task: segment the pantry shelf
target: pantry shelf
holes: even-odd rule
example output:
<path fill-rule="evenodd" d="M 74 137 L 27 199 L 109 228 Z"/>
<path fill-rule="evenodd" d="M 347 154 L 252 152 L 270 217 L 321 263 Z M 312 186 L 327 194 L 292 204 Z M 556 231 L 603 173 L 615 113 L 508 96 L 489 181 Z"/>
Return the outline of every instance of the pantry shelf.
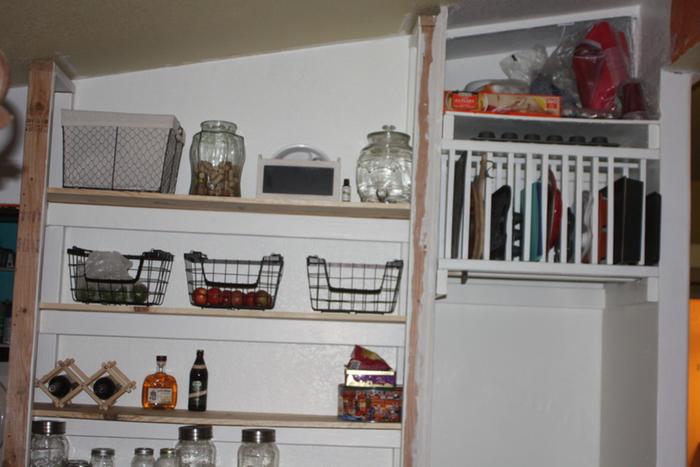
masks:
<path fill-rule="evenodd" d="M 300 215 L 384 219 L 410 219 L 410 207 L 409 203 L 392 204 L 345 202 L 312 200 L 237 198 L 139 192 L 124 192 L 104 190 L 57 188 L 48 188 L 48 202 L 55 203 L 148 208 L 226 212 L 260 213 L 267 214 Z"/>
<path fill-rule="evenodd" d="M 283 320 L 342 322 L 370 322 L 405 324 L 406 320 L 406 315 L 355 314 L 339 313 L 303 312 L 267 311 L 247 310 L 235 310 L 208 308 L 186 308 L 131 306 L 123 305 L 110 305 L 67 303 L 42 303 L 39 307 L 43 310 L 78 312 L 138 314 L 151 315 L 200 316 Z"/>
<path fill-rule="evenodd" d="M 196 424 L 206 424 L 220 426 L 246 426 L 288 428 L 347 429 L 392 430 L 401 430 L 401 423 L 365 423 L 342 421 L 335 416 L 290 414 L 276 414 L 249 412 L 237 412 L 215 411 L 195 412 L 179 409 L 168 411 L 160 411 L 148 410 L 136 407 L 114 407 L 106 411 L 101 411 L 95 406 L 78 404 L 59 409 L 48 403 L 35 403 L 33 407 L 33 416 L 68 419 L 99 420 L 129 422 L 175 424 L 181 425 Z"/>

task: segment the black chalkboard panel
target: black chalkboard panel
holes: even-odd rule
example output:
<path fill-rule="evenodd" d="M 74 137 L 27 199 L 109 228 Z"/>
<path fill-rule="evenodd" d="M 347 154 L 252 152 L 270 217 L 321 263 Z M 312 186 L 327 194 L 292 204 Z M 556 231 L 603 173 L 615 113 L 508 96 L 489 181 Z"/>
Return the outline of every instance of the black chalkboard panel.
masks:
<path fill-rule="evenodd" d="M 267 194 L 286 194 L 328 196 L 333 196 L 334 192 L 334 169 L 327 167 L 311 167 L 276 165 L 266 165 L 263 170 L 262 191 Z"/>

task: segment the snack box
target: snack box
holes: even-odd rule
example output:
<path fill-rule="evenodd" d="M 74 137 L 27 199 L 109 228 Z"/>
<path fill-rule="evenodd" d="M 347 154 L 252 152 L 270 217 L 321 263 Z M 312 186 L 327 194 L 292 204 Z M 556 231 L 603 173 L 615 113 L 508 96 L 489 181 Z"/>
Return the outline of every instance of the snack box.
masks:
<path fill-rule="evenodd" d="M 396 386 L 396 370 L 356 370 L 345 368 L 345 385 L 355 387 L 392 387 Z"/>
<path fill-rule="evenodd" d="M 444 111 L 452 111 L 475 112 L 479 111 L 479 97 L 477 93 L 464 92 L 458 91 L 444 91 Z"/>
<path fill-rule="evenodd" d="M 338 412 L 339 418 L 349 421 L 368 422 L 401 422 L 403 387 L 383 388 L 352 387 L 340 384 L 338 388 Z"/>
<path fill-rule="evenodd" d="M 520 94 L 492 93 L 479 93 L 479 112 L 512 115 L 537 116 L 552 117 L 560 117 L 561 113 L 561 98 L 558 96 L 542 95 Z"/>

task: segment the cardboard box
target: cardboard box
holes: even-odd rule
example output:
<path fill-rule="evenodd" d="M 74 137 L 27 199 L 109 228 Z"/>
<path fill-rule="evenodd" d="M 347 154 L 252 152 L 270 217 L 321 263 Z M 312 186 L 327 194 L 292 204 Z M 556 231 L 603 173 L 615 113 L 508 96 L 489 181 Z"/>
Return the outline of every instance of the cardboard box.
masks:
<path fill-rule="evenodd" d="M 559 117 L 561 114 L 561 98 L 557 96 L 522 94 L 488 93 L 479 93 L 479 112 L 512 115 Z"/>
<path fill-rule="evenodd" d="M 387 388 L 362 388 L 339 385 L 338 392 L 338 415 L 342 420 L 362 422 L 401 422 L 403 387 Z"/>
<path fill-rule="evenodd" d="M 478 94 L 474 93 L 455 91 L 445 91 L 444 96 L 444 111 L 456 111 L 475 112 L 479 110 L 479 103 Z"/>
<path fill-rule="evenodd" d="M 345 368 L 345 385 L 352 387 L 394 387 L 396 384 L 396 374 L 395 370 L 355 370 Z"/>

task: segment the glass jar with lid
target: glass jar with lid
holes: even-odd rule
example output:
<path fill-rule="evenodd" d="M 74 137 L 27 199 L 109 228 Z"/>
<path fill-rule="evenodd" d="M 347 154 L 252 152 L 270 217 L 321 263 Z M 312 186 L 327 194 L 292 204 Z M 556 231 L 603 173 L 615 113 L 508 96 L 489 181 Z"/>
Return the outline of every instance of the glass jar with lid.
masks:
<path fill-rule="evenodd" d="M 115 450 L 111 448 L 95 448 L 91 450 L 91 467 L 114 467 L 115 465 L 114 458 L 115 454 Z"/>
<path fill-rule="evenodd" d="M 155 465 L 157 467 L 177 467 L 176 452 L 174 448 L 160 448 L 160 455 Z"/>
<path fill-rule="evenodd" d="M 30 451 L 30 467 L 63 467 L 68 459 L 69 444 L 65 436 L 65 422 L 49 420 L 33 421 L 31 426 L 32 432 Z"/>
<path fill-rule="evenodd" d="M 412 149 L 409 145 L 410 135 L 396 131 L 394 126 L 384 125 L 381 131 L 371 133 L 367 135 L 368 145 L 362 149 L 357 165 L 356 176 L 356 183 L 359 196 L 363 202 L 386 202 L 397 203 L 410 201 L 412 182 Z"/>
<path fill-rule="evenodd" d="M 234 123 L 220 120 L 209 120 L 201 123 L 201 131 L 194 135 L 190 151 L 192 174 L 190 194 L 201 195 L 240 197 L 241 193 L 240 184 L 242 171 L 245 160 L 244 138 L 236 133 L 237 127 Z"/>
<path fill-rule="evenodd" d="M 69 461 L 68 459 L 67 467 L 91 467 L 90 463 L 86 460 L 78 459 L 70 459 Z"/>
<path fill-rule="evenodd" d="M 175 448 L 176 452 L 177 465 L 180 467 L 214 467 L 216 464 L 216 449 L 212 441 L 213 433 L 212 425 L 191 425 L 179 427 L 179 440 Z"/>
<path fill-rule="evenodd" d="M 155 463 L 155 460 L 153 456 L 153 449 L 145 447 L 139 447 L 134 450 L 134 456 L 131 462 L 131 467 L 154 467 Z"/>
<path fill-rule="evenodd" d="M 279 467 L 279 451 L 275 443 L 276 437 L 275 430 L 271 429 L 244 429 L 242 432 L 242 443 L 238 451 L 238 467 Z"/>

